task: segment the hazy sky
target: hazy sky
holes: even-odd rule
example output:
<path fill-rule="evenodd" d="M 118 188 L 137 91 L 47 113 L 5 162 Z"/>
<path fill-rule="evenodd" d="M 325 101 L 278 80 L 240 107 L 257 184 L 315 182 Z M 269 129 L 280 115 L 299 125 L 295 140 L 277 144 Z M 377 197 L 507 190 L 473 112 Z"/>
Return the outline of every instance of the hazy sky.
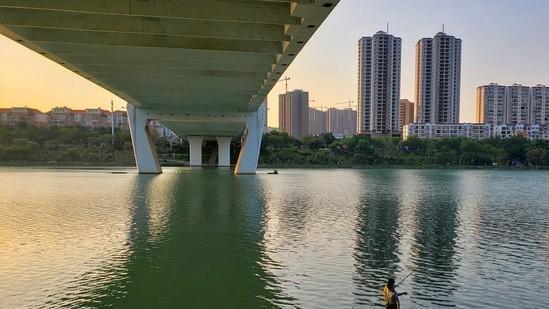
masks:
<path fill-rule="evenodd" d="M 463 39 L 461 102 L 461 121 L 474 121 L 475 87 L 492 82 L 503 84 L 521 83 L 526 85 L 549 84 L 549 0 L 341 0 L 340 3 L 286 72 L 291 79 L 288 88 L 309 90 L 314 106 L 330 106 L 334 103 L 351 100 L 356 101 L 357 91 L 357 41 L 362 36 L 369 36 L 379 30 L 385 30 L 386 22 L 390 22 L 390 33 L 402 38 L 402 82 L 401 97 L 413 99 L 414 67 L 414 45 L 421 37 L 432 37 L 445 24 L 446 32 Z M 64 105 L 75 108 L 91 106 L 109 107 L 112 95 L 77 75 L 5 38 L 0 36 L 0 107 L 19 106 L 35 106 L 45 110 L 57 105 Z M 269 126 L 277 126 L 277 95 L 284 91 L 284 83 L 278 83 L 269 96 Z M 120 99 L 116 99 L 116 107 L 124 104 Z"/>

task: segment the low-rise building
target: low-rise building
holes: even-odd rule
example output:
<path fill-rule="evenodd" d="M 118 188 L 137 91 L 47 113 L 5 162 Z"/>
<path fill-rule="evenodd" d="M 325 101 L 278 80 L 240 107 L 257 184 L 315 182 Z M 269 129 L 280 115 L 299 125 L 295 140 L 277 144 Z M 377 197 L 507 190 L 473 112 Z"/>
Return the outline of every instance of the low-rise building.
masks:
<path fill-rule="evenodd" d="M 47 113 L 48 117 L 48 125 L 51 127 L 58 127 L 73 126 L 75 125 L 74 112 L 73 110 L 67 107 L 55 107 Z"/>
<path fill-rule="evenodd" d="M 414 122 L 415 120 L 415 110 L 414 103 L 407 99 L 401 99 L 400 102 L 400 122 L 401 126 L 403 126 Z"/>
<path fill-rule="evenodd" d="M 74 110 L 72 111 L 74 119 L 74 124 L 72 125 L 79 126 L 83 126 L 84 121 L 84 117 L 86 112 L 85 110 Z"/>
<path fill-rule="evenodd" d="M 42 128 L 47 128 L 48 126 L 48 122 L 49 118 L 47 114 L 45 113 L 41 113 L 35 113 L 34 116 L 34 126 Z"/>
<path fill-rule="evenodd" d="M 125 129 L 129 129 L 128 118 L 127 113 L 128 112 L 124 111 L 117 110 L 112 113 L 109 113 L 108 120 L 108 124 L 110 127 L 112 123 L 113 124 L 115 128 Z"/>
<path fill-rule="evenodd" d="M 520 136 L 532 140 L 542 139 L 549 140 L 549 126 L 545 126 L 536 124 L 532 125 L 521 124 L 513 125 L 500 125 L 469 123 L 447 124 L 413 123 L 403 127 L 403 139 L 405 140 L 409 137 L 415 137 L 428 139 L 460 137 L 479 140 L 493 137 L 504 139 L 516 136 Z"/>
<path fill-rule="evenodd" d="M 108 121 L 110 112 L 106 110 L 99 108 L 94 108 L 92 109 L 86 109 L 81 119 L 81 122 L 77 123 L 81 126 L 92 129 L 105 128 L 110 128 L 110 122 Z"/>
<path fill-rule="evenodd" d="M 412 123 L 403 127 L 403 139 L 405 140 L 409 137 L 415 137 L 428 139 L 443 138 L 455 138 L 460 137 L 474 139 L 483 139 L 492 137 L 493 133 L 491 124 L 466 123 L 444 124 L 422 123 Z"/>
<path fill-rule="evenodd" d="M 76 110 L 66 107 L 55 107 L 46 113 L 43 113 L 36 109 L 24 107 L 14 107 L 10 108 L 0 108 L 0 125 L 7 126 L 14 126 L 23 123 L 33 126 L 40 127 L 64 127 L 79 126 L 91 129 L 110 128 L 113 120 L 115 128 L 129 129 L 127 112 L 119 110 L 112 112 L 100 108 L 96 108 L 81 110 Z"/>
<path fill-rule="evenodd" d="M 10 109 L 8 108 L 0 108 L 0 125 L 7 125 L 8 121 L 8 117 Z"/>
<path fill-rule="evenodd" d="M 537 139 L 549 140 L 549 126 L 537 125 L 539 124 L 529 125 L 519 124 L 517 125 L 502 125 L 496 126 L 494 131 L 496 137 L 503 138 L 509 138 L 515 136 L 521 136 L 530 140 L 539 140 Z"/>
<path fill-rule="evenodd" d="M 180 143 L 181 141 L 180 137 L 173 131 L 167 127 L 163 125 L 160 121 L 156 120 L 151 120 L 148 125 L 150 133 L 152 134 L 159 137 L 163 137 L 167 140 L 171 142 Z"/>
<path fill-rule="evenodd" d="M 1 109 L 0 114 L 0 120 L 2 125 L 9 126 L 15 126 L 23 123 L 30 126 L 43 126 L 43 113 L 37 109 L 25 107 L 14 107 L 8 108 Z"/>

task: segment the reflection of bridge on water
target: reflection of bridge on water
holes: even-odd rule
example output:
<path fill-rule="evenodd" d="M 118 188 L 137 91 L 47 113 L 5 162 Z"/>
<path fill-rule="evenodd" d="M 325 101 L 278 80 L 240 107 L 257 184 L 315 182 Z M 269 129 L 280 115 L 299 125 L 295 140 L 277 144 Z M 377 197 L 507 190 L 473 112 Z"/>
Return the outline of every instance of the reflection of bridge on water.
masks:
<path fill-rule="evenodd" d="M 187 0 L 182 1 L 144 0 L 98 0 L 92 1 L 48 0 L 44 1 L 0 0 L 0 33 L 43 55 L 126 100 L 137 166 L 140 173 L 160 173 L 161 169 L 147 128 L 148 120 L 157 119 L 181 136 L 186 137 L 190 144 L 190 164 L 199 167 L 202 163 L 202 143 L 206 140 L 218 141 L 218 166 L 230 166 L 230 147 L 232 140 L 242 138 L 242 147 L 234 173 L 255 173 L 265 118 L 265 100 L 267 95 L 289 65 L 340 0 Z"/>

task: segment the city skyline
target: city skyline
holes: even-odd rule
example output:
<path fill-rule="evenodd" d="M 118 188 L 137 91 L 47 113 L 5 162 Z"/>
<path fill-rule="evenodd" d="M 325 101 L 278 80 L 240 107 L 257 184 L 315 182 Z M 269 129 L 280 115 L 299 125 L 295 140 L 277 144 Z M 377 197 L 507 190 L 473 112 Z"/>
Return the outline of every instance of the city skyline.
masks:
<path fill-rule="evenodd" d="M 385 28 L 386 22 L 390 23 L 390 33 L 402 38 L 402 75 L 401 98 L 414 101 L 413 81 L 414 75 L 414 44 L 423 37 L 431 37 L 441 30 L 441 25 L 445 23 L 447 32 L 463 40 L 461 103 L 461 121 L 469 122 L 475 120 L 476 87 L 493 82 L 504 84 L 549 84 L 549 71 L 540 66 L 537 59 L 541 59 L 549 48 L 549 42 L 540 39 L 539 30 L 547 27 L 548 21 L 542 14 L 549 9 L 549 3 L 542 1 L 503 1 L 494 6 L 492 1 L 421 1 L 412 6 L 405 1 L 373 1 L 345 0 L 337 7 L 289 68 L 286 75 L 291 77 L 289 89 L 307 89 L 315 101 L 312 107 L 324 106 L 329 107 L 331 103 L 352 99 L 356 101 L 356 39 Z M 3 56 L 0 71 L 0 107 L 23 106 L 35 106 L 42 109 L 65 105 L 75 109 L 85 106 L 96 106 L 109 109 L 110 100 L 114 97 L 116 107 L 120 109 L 125 103 L 108 92 L 58 65 L 6 38 L 0 37 L 0 52 Z M 277 95 L 284 92 L 284 83 L 279 83 L 269 95 L 271 102 L 276 102 Z M 278 117 L 277 107 L 273 106 L 269 112 L 269 126 L 276 126 Z"/>

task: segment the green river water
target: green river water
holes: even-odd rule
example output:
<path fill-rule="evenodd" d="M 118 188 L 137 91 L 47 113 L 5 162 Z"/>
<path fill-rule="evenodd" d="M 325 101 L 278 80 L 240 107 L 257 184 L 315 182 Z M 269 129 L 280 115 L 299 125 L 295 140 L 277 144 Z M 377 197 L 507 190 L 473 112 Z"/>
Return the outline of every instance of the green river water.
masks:
<path fill-rule="evenodd" d="M 401 298 L 402 308 L 549 308 L 549 218 L 549 171 L 379 169 L 375 170 L 322 170 L 284 169 L 277 175 L 233 176 L 227 171 L 166 168 L 163 175 L 137 175 L 132 169 L 125 174 L 113 174 L 111 170 L 94 170 L 22 168 L 0 168 L 0 308 L 383 308 L 382 289 L 387 276 L 400 279 L 415 270 L 397 289 L 410 294 Z"/>

